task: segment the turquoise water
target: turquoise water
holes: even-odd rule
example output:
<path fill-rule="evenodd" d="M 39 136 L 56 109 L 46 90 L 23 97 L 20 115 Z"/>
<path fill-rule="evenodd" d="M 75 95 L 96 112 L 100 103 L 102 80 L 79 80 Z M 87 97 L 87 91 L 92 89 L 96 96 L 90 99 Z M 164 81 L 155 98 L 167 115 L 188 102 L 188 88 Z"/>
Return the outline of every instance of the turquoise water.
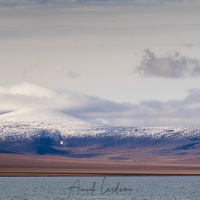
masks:
<path fill-rule="evenodd" d="M 5 200 L 68 200 L 66 199 L 75 200 L 139 200 L 200 200 L 200 176 L 128 176 L 126 177 L 0 177 L 0 199 Z"/>

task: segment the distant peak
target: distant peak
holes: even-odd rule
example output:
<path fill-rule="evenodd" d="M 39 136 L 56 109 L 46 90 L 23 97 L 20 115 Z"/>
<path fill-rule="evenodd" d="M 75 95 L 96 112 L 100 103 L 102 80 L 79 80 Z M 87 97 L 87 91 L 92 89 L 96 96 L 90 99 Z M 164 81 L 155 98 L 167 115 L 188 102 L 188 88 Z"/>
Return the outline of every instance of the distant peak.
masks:
<path fill-rule="evenodd" d="M 56 123 L 65 123 L 70 121 L 83 123 L 86 124 L 94 124 L 84 120 L 71 116 L 62 112 L 58 110 L 36 109 L 38 110 L 26 109 L 28 110 L 21 110 L 15 111 L 0 115 L 0 119 L 2 120 L 15 121 L 40 121 Z"/>

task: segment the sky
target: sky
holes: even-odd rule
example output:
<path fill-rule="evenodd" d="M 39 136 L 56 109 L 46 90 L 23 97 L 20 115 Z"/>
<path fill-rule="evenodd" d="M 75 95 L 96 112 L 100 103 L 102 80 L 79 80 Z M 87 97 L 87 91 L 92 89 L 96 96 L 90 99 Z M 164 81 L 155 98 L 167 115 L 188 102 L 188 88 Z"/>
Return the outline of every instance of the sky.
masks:
<path fill-rule="evenodd" d="M 194 0 L 87 0 L 0 0 L 0 113 L 16 110 L 27 109 L 56 109 L 71 115 L 91 121 L 118 126 L 200 126 L 200 36 L 200 1 Z"/>

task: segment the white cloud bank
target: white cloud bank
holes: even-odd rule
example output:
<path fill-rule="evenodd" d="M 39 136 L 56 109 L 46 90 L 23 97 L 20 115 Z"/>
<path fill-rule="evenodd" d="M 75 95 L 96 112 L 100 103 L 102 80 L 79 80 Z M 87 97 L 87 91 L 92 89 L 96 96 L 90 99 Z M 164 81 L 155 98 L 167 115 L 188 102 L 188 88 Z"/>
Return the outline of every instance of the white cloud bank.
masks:
<path fill-rule="evenodd" d="M 196 89 L 190 90 L 185 98 L 181 100 L 173 100 L 165 102 L 157 101 L 143 101 L 138 104 L 124 103 L 116 103 L 108 100 L 90 96 L 80 93 L 64 90 L 58 91 L 27 83 L 23 83 L 7 87 L 0 87 L 0 112 L 2 113 L 7 111 L 25 109 L 57 109 L 74 116 L 89 120 L 101 120 L 111 125 L 140 126 L 199 126 L 200 112 L 200 89 Z"/>
<path fill-rule="evenodd" d="M 200 60 L 196 58 L 191 58 L 180 54 L 180 53 L 176 52 L 176 53 L 163 56 L 156 56 L 151 50 L 147 49 L 146 49 L 142 60 L 140 64 L 137 69 L 139 73 L 146 76 L 150 76 L 168 78 L 178 78 L 196 76 L 200 76 Z"/>

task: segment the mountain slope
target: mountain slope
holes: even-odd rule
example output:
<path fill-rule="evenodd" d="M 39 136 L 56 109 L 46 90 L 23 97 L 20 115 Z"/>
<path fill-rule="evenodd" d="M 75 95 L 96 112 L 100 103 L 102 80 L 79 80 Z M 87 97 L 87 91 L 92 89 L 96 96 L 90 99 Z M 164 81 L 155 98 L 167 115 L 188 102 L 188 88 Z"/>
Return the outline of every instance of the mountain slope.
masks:
<path fill-rule="evenodd" d="M 67 137 L 71 137 L 78 136 L 82 137 L 85 135 L 89 135 L 94 136 L 99 133 L 99 125 L 94 124 L 68 115 L 58 111 L 50 110 L 22 110 L 0 115 L 0 152 L 8 151 L 21 153 L 46 154 L 68 154 L 68 150 L 66 150 L 64 140 L 65 142 Z"/>
<path fill-rule="evenodd" d="M 128 159 L 139 152 L 139 156 L 148 155 L 191 155 L 195 156 L 200 155 L 200 128 L 182 127 L 183 128 L 171 127 L 145 127 L 141 128 L 131 127 L 118 127 L 102 126 L 92 123 L 70 116 L 58 111 L 46 110 L 26 110 L 22 111 L 17 111 L 1 115 L 0 116 L 0 151 L 7 151 L 23 153 L 44 154 L 60 154 L 73 157 L 105 157 L 108 159 Z"/>
<path fill-rule="evenodd" d="M 87 130 L 89 130 L 96 126 L 96 125 L 86 121 L 73 117 L 58 111 L 46 110 L 23 110 L 21 111 L 17 111 L 1 115 L 0 116 L 0 139 L 5 140 L 7 139 L 18 140 L 30 139 L 38 136 L 42 132 L 50 135 L 54 135 L 54 133 L 59 134 L 61 138 L 64 136 L 78 134 L 80 135 L 88 133 L 93 134 Z"/>

